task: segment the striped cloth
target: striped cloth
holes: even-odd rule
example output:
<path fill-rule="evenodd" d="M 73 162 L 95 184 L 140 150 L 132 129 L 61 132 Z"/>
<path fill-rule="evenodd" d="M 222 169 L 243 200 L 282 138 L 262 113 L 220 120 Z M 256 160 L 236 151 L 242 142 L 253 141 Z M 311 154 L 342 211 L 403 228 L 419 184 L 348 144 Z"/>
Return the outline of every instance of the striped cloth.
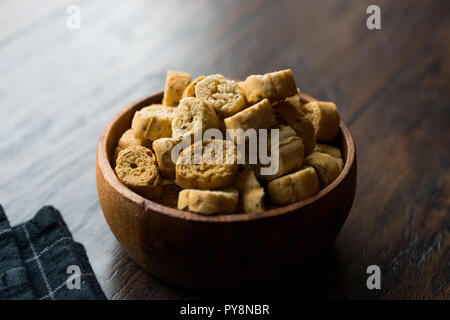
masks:
<path fill-rule="evenodd" d="M 83 245 L 74 241 L 59 211 L 50 206 L 43 207 L 32 219 L 25 223 L 11 228 L 11 227 L 2 207 L 0 205 L 0 299 L 33 299 L 48 300 L 71 299 L 106 299 L 102 290 L 91 267 Z"/>

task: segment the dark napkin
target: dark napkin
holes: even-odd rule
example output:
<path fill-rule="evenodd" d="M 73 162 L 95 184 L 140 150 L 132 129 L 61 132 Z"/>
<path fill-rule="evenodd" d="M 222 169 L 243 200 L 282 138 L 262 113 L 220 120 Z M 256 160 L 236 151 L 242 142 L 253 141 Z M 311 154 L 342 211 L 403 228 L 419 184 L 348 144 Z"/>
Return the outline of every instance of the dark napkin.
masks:
<path fill-rule="evenodd" d="M 47 300 L 70 299 L 106 299 L 104 294 L 98 282 L 90 264 L 83 245 L 74 241 L 59 211 L 51 206 L 46 206 L 39 210 L 33 218 L 27 222 L 11 228 L 7 218 L 2 207 L 0 205 L 0 299 L 34 299 Z"/>

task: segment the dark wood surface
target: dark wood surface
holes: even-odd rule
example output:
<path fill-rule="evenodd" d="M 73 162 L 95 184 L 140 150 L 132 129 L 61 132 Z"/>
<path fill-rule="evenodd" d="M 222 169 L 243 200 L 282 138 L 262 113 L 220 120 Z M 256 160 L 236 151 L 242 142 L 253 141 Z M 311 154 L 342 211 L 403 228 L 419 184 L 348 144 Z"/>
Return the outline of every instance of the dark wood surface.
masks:
<path fill-rule="evenodd" d="M 166 284 L 145 273 L 122 250 L 106 225 L 98 201 L 95 183 L 95 159 L 97 139 L 105 123 L 125 105 L 162 88 L 166 69 L 184 70 L 194 75 L 220 73 L 232 78 L 242 78 L 251 73 L 262 73 L 289 67 L 293 70 L 301 89 L 319 99 L 335 101 L 355 137 L 358 159 L 358 183 L 355 201 L 349 217 L 332 250 L 316 257 L 290 282 L 260 294 L 305 298 L 450 299 L 450 81 L 450 2 L 413 0 L 377 1 L 382 11 L 382 29 L 371 31 L 366 28 L 366 8 L 372 1 L 159 1 L 77 1 L 81 9 L 81 30 L 69 31 L 66 26 L 68 1 L 52 0 L 44 3 L 28 0 L 4 0 L 0 4 L 0 199 L 13 225 L 28 220 L 43 204 L 51 204 L 60 209 L 76 240 L 84 244 L 94 269 L 109 299 L 182 299 L 204 297 Z M 382 273 L 381 290 L 368 290 L 366 268 L 373 264 L 379 265 Z"/>

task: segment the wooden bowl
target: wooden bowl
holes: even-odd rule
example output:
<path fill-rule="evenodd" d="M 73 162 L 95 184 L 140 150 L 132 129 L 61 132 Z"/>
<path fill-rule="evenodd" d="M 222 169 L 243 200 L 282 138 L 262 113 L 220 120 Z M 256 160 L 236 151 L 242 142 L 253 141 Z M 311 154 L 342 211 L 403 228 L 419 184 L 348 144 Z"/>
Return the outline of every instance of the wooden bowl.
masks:
<path fill-rule="evenodd" d="M 331 246 L 338 234 L 351 208 L 356 188 L 356 157 L 354 141 L 348 127 L 342 122 L 335 144 L 341 147 L 345 161 L 344 169 L 336 180 L 316 195 L 297 203 L 255 214 L 244 214 L 204 216 L 169 208 L 144 198 L 134 192 L 119 181 L 112 168 L 111 162 L 118 139 L 130 126 L 133 115 L 138 110 L 153 103 L 160 103 L 163 93 L 160 92 L 122 110 L 105 127 L 100 137 L 97 150 L 96 177 L 99 199 L 106 220 L 115 236 L 127 253 L 142 267 L 155 276 L 173 284 L 196 291 L 227 291 L 241 289 L 254 289 L 274 284 L 284 279 L 299 268 L 312 253 Z M 303 102 L 315 100 L 307 95 L 301 95 Z"/>

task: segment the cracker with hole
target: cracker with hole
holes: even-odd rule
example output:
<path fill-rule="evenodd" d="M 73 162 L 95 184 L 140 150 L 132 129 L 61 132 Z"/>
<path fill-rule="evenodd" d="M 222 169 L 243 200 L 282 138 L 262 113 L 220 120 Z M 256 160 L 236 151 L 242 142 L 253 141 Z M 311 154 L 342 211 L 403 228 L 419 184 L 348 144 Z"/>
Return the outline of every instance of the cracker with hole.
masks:
<path fill-rule="evenodd" d="M 225 117 L 228 117 L 242 110 L 246 105 L 246 100 L 239 85 L 235 81 L 227 79 L 223 76 L 219 74 L 208 76 L 195 85 L 195 96 L 205 101 L 205 103 L 215 109 L 215 111 Z"/>
<path fill-rule="evenodd" d="M 231 141 L 214 139 L 215 140 L 198 141 L 182 151 L 179 156 L 176 165 L 176 183 L 183 188 L 194 189 L 218 189 L 230 186 L 233 182 L 234 177 L 240 167 L 237 163 L 236 147 Z"/>
<path fill-rule="evenodd" d="M 121 151 L 120 151 L 116 162 L 115 171 L 120 181 L 141 195 L 149 199 L 156 199 L 161 197 L 163 190 L 162 181 L 156 164 L 156 160 L 154 154 L 150 149 L 140 146 L 131 146 Z"/>
<path fill-rule="evenodd" d="M 207 129 L 215 128 L 219 128 L 219 119 L 214 109 L 206 104 L 203 100 L 197 98 L 190 97 L 181 99 L 172 122 L 172 138 L 176 140 L 180 140 L 192 138 L 197 134 L 201 136 Z"/>
<path fill-rule="evenodd" d="M 123 133 L 118 142 L 117 146 L 115 150 L 114 159 L 113 157 L 114 163 L 115 163 L 118 156 L 119 152 L 125 149 L 130 146 L 143 146 L 149 148 L 151 147 L 151 143 L 152 142 L 147 139 L 143 138 L 144 139 L 137 138 L 135 137 L 132 129 L 129 129 Z"/>

